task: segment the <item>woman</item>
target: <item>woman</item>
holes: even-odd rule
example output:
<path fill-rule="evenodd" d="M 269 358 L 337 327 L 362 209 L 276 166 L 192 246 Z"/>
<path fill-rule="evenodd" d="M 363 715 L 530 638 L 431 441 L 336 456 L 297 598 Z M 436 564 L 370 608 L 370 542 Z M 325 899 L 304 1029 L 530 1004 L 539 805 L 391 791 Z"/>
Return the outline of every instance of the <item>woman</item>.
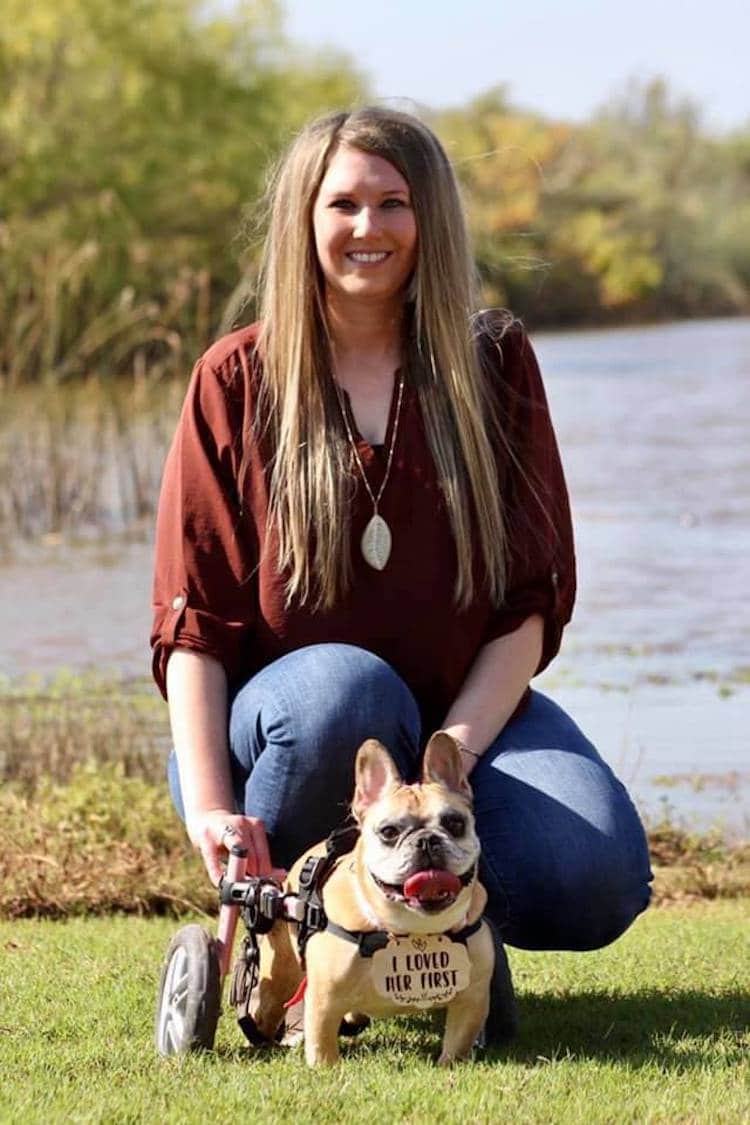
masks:
<path fill-rule="evenodd" d="M 575 590 L 573 543 L 565 484 L 536 360 L 521 326 L 503 313 L 475 315 L 474 274 L 456 182 L 440 143 L 424 125 L 406 114 L 368 107 L 313 122 L 292 146 L 273 185 L 271 218 L 265 253 L 260 323 L 220 339 L 197 363 L 165 471 L 158 518 L 153 643 L 155 679 L 169 701 L 175 751 L 169 768 L 173 797 L 214 882 L 226 844 L 246 845 L 258 873 L 288 864 L 342 820 L 351 797 L 354 753 L 366 737 L 384 741 L 408 778 L 432 729 L 447 729 L 461 742 L 463 763 L 473 787 L 490 913 L 508 942 L 529 948 L 588 949 L 613 941 L 648 904 L 650 875 L 643 831 L 626 792 L 569 717 L 528 683 L 555 656 Z"/>

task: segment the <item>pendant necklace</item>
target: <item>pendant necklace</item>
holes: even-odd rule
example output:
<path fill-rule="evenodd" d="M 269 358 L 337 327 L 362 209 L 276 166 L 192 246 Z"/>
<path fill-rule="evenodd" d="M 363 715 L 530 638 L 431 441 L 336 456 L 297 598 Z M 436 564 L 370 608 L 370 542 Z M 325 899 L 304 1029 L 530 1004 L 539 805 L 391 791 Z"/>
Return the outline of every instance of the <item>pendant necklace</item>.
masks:
<path fill-rule="evenodd" d="M 390 556 L 392 545 L 392 535 L 389 526 L 383 517 L 379 514 L 378 507 L 390 475 L 398 430 L 404 386 L 404 374 L 402 369 L 399 382 L 397 403 L 394 423 L 384 476 L 376 497 L 373 493 L 352 432 L 341 389 L 338 383 L 334 380 L 348 439 L 352 449 L 367 492 L 373 505 L 373 513 L 364 530 L 360 543 L 361 552 L 367 564 L 380 572 L 384 569 Z"/>

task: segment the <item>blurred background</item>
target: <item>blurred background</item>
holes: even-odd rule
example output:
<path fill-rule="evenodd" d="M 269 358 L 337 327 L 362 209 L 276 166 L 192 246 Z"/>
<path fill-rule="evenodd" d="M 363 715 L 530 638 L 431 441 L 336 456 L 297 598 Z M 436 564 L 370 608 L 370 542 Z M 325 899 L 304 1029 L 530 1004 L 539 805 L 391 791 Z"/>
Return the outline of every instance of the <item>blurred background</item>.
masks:
<path fill-rule="evenodd" d="M 595 3 L 388 2 L 365 8 L 340 1 L 6 0 L 0 43 L 0 648 L 3 712 L 0 777 L 32 783 L 42 769 L 64 773 L 87 752 L 106 757 L 116 743 L 128 768 L 152 769 L 168 742 L 164 710 L 147 681 L 151 536 L 161 468 L 192 361 L 218 334 L 253 317 L 252 293 L 263 221 L 257 204 L 268 168 L 299 126 L 318 112 L 377 99 L 423 115 L 443 140 L 462 184 L 486 303 L 506 305 L 524 319 L 540 356 L 571 489 L 578 534 L 581 596 L 560 657 L 538 684 L 568 707 L 633 789 L 645 814 L 747 832 L 750 659 L 746 561 L 750 552 L 750 93 L 742 44 L 749 42 L 750 16 L 740 1 Z"/>

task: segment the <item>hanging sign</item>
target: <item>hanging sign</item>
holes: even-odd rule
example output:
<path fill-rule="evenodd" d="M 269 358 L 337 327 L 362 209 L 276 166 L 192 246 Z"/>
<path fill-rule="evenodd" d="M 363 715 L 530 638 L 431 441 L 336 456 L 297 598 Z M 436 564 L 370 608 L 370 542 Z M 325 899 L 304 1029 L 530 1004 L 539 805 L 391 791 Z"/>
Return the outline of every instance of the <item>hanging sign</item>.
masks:
<path fill-rule="evenodd" d="M 374 954 L 372 960 L 373 985 L 379 994 L 397 1005 L 420 1007 L 429 1007 L 450 1002 L 456 994 L 468 986 L 470 979 L 470 962 L 466 946 L 443 935 L 411 935 L 391 938 L 387 946 Z"/>

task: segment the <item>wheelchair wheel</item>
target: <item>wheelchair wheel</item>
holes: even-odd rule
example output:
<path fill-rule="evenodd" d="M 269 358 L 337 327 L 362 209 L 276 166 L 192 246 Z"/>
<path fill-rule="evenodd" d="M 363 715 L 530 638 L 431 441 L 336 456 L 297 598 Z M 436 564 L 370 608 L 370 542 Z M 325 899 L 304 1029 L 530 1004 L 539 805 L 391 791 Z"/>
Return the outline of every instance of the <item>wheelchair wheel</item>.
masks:
<path fill-rule="evenodd" d="M 220 1009 L 221 987 L 218 953 L 214 938 L 202 926 L 191 924 L 179 930 L 169 945 L 162 969 L 158 995 L 155 1022 L 155 1042 L 157 1051 L 163 1056 L 178 1055 L 212 1048 Z"/>

